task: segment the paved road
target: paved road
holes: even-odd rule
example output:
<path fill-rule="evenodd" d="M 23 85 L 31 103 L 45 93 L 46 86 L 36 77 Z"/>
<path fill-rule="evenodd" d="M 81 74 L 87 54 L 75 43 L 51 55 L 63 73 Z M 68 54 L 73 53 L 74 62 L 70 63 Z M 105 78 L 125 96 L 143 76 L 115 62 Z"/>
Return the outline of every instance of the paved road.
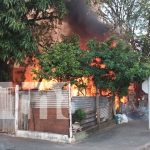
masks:
<path fill-rule="evenodd" d="M 147 130 L 147 122 L 141 120 L 137 120 L 129 123 L 128 124 L 118 125 L 113 128 L 106 131 L 101 132 L 97 132 L 97 133 L 92 135 L 88 138 L 79 143 L 71 144 L 59 144 L 53 143 L 46 141 L 34 140 L 30 139 L 18 138 L 11 137 L 4 135 L 0 134 L 0 150 L 134 150 L 141 149 L 141 148 L 150 144 L 150 131 Z"/>

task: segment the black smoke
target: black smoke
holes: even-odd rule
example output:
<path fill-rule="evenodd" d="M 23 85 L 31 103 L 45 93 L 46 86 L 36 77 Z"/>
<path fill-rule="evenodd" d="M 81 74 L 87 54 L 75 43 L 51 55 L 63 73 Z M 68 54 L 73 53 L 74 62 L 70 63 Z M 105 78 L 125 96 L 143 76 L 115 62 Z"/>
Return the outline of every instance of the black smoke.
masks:
<path fill-rule="evenodd" d="M 85 0 L 68 0 L 66 3 L 67 9 L 68 7 L 69 16 L 69 20 L 71 25 L 75 31 L 76 32 L 82 36 L 87 36 L 91 37 L 96 36 L 101 36 L 109 31 L 109 30 L 108 26 L 104 24 L 99 21 L 98 20 L 96 15 L 89 9 L 88 5 L 87 5 Z"/>

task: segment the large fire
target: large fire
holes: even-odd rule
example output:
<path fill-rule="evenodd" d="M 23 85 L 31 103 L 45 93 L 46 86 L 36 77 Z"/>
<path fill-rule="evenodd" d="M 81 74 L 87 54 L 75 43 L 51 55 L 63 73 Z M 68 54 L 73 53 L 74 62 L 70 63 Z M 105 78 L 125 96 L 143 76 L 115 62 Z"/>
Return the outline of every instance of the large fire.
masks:
<path fill-rule="evenodd" d="M 40 66 L 38 64 L 38 60 L 37 60 L 34 58 L 32 58 L 32 61 L 33 63 L 27 65 L 24 69 L 24 80 L 22 82 L 26 83 L 22 88 L 24 89 L 22 90 L 32 89 L 36 89 L 38 88 L 40 90 L 46 90 L 51 89 L 48 87 L 49 83 L 49 82 L 54 83 L 58 82 L 55 80 L 48 81 L 43 79 L 39 82 L 41 82 L 43 83 L 39 86 L 37 86 L 37 84 L 38 80 L 35 80 L 36 75 L 33 73 L 33 69 L 36 70 L 38 70 Z M 92 80 L 92 77 L 87 78 L 83 77 L 80 79 L 79 80 L 83 82 L 86 86 L 85 88 L 78 88 L 77 85 L 73 85 L 72 88 L 72 95 L 75 96 L 94 96 L 96 92 L 96 89 Z M 106 66 L 107 65 L 103 64 L 101 58 L 95 57 L 97 58 L 93 58 L 93 60 L 91 64 L 91 66 L 95 66 L 99 68 L 105 68 Z M 80 43 L 81 48 L 84 50 L 88 49 L 87 48 L 87 43 L 88 39 L 81 38 Z M 101 94 L 104 96 L 108 96 L 110 92 L 109 90 L 102 90 Z M 111 72 L 110 70 L 110 75 L 113 74 L 112 70 Z M 14 74 L 13 76 L 15 79 L 16 74 Z M 48 82 L 48 86 L 47 84 Z"/>
<path fill-rule="evenodd" d="M 115 109 L 118 110 L 119 110 L 121 106 L 119 105 L 123 104 L 127 104 L 128 100 L 127 96 L 123 96 L 120 100 L 118 96 L 115 96 Z"/>
<path fill-rule="evenodd" d="M 66 4 L 69 12 L 67 17 L 62 20 L 61 21 L 57 19 L 53 21 L 45 20 L 41 20 L 36 22 L 40 25 L 45 25 L 45 28 L 40 29 L 36 27 L 33 31 L 33 35 L 37 33 L 41 33 L 39 34 L 38 34 L 40 42 L 39 47 L 39 51 L 41 51 L 42 47 L 45 43 L 51 44 L 56 42 L 60 42 L 64 36 L 68 36 L 74 34 L 74 33 L 79 35 L 80 37 L 80 46 L 82 50 L 86 50 L 87 48 L 87 43 L 89 39 L 96 39 L 100 41 L 105 41 L 109 36 L 109 30 L 108 26 L 99 21 L 96 16 L 90 9 L 86 4 L 84 1 L 79 0 L 75 1 L 68 1 Z M 34 73 L 31 71 L 34 69 L 39 69 L 38 60 L 32 58 L 34 62 L 33 64 L 29 64 L 25 67 L 23 69 L 22 73 L 17 74 L 19 73 L 17 71 L 13 71 L 13 80 L 15 83 L 26 82 L 33 82 L 35 83 L 39 81 L 34 79 L 36 77 Z M 87 78 L 83 77 L 83 78 L 78 80 L 82 80 L 83 83 L 87 85 L 86 88 L 80 87 L 82 88 L 77 88 L 76 84 L 72 86 L 73 95 L 86 95 L 91 96 L 95 95 L 96 89 L 95 91 L 95 87 L 93 84 L 92 79 L 91 77 Z M 38 86 L 39 89 L 48 89 L 46 85 L 45 84 L 50 81 L 47 81 L 43 80 L 40 82 L 44 82 L 43 87 Z M 33 17 L 35 12 L 31 12 L 28 17 L 29 19 Z M 99 67 L 104 69 L 105 65 L 106 64 L 100 64 Z M 100 63 L 100 58 L 95 58 L 95 61 L 97 61 L 97 63 Z M 49 82 L 58 82 L 55 80 L 51 81 Z M 23 87 L 23 89 L 27 89 L 29 87 Z M 54 29 L 51 28 L 51 26 L 54 26 Z M 47 11 L 53 11 L 51 9 Z M 19 80 L 19 75 L 21 76 Z M 36 85 L 36 83 L 34 87 L 35 89 Z M 24 76 L 24 79 L 21 77 Z"/>
<path fill-rule="evenodd" d="M 85 7 L 82 6 L 84 6 L 83 1 L 79 0 L 76 3 L 75 0 L 73 5 L 70 5 L 71 9 L 70 15 L 71 19 L 66 19 L 60 23 L 59 19 L 58 21 L 57 19 L 56 24 L 54 24 L 55 28 L 56 29 L 48 31 L 46 28 L 40 38 L 41 42 L 40 43 L 41 45 L 44 44 L 46 38 L 48 40 L 47 41 L 60 42 L 62 39 L 62 35 L 65 36 L 71 35 L 73 33 L 77 33 L 80 37 L 80 47 L 83 51 L 87 49 L 87 41 L 90 39 L 96 39 L 101 42 L 106 40 L 110 36 L 110 32 L 109 32 L 107 27 L 101 23 L 97 21 L 95 17 L 92 16 L 94 15 L 86 15 L 89 14 L 89 10 Z M 37 80 L 33 79 L 37 76 L 31 71 L 34 69 L 39 69 L 38 60 L 32 58 L 33 64 L 27 63 L 27 67 L 14 66 L 13 75 L 13 82 L 16 84 L 20 84 L 18 83 L 24 82 L 22 89 L 25 90 L 30 89 L 47 90 L 51 89 L 50 84 L 57 83 L 58 81 L 54 79 L 54 80 L 49 81 L 42 79 L 41 84 L 39 85 Z M 73 96 L 95 96 L 96 92 L 96 89 L 92 80 L 92 77 L 83 77 L 79 79 L 78 80 L 87 86 L 83 87 L 85 86 L 79 88 L 76 84 L 71 87 L 72 95 Z M 95 66 L 99 68 L 104 68 L 107 66 L 106 65 L 102 63 L 102 59 L 97 57 L 92 60 L 91 66 Z M 117 95 L 115 98 L 115 108 L 116 110 L 120 108 L 120 103 L 126 104 L 129 98 L 125 97 L 124 97 L 120 99 Z M 99 95 L 106 96 L 112 96 L 110 90 L 105 90 L 101 89 L 101 93 L 99 93 Z M 112 79 L 115 78 L 115 73 L 111 70 L 110 70 L 108 75 L 110 75 Z M 110 46 L 115 48 L 117 44 L 115 40 L 113 40 Z M 129 92 L 133 91 L 134 87 L 132 84 L 129 88 Z M 39 45 L 39 51 L 41 51 L 40 47 Z M 43 23 L 42 20 L 39 24 Z M 79 7 L 75 7 L 76 4 Z M 49 24 L 49 21 L 45 23 Z M 98 33 L 99 35 L 96 34 Z M 55 72 L 55 67 L 54 70 Z"/>
<path fill-rule="evenodd" d="M 29 64 L 25 69 L 24 76 L 25 78 L 22 85 L 22 89 L 24 90 L 33 89 L 44 90 L 48 90 L 52 89 L 51 85 L 58 82 L 58 81 L 54 79 L 55 80 L 48 81 L 44 79 L 43 78 L 39 86 L 38 80 L 33 79 L 37 76 L 31 71 L 34 69 L 39 69 L 38 60 L 37 60 L 33 58 L 34 63 L 31 65 Z M 87 86 L 83 87 L 80 87 L 80 88 L 76 85 L 72 85 L 71 90 L 72 97 L 73 96 L 95 96 L 96 94 L 96 87 L 95 87 L 91 77 L 85 78 L 87 77 L 83 77 L 79 79 L 78 80 L 80 84 L 81 82 Z M 119 99 L 119 98 L 117 95 L 115 98 L 115 109 L 118 110 L 120 109 L 121 102 L 122 104 L 126 104 L 128 100 L 127 97 L 124 96 L 123 98 Z M 95 58 L 93 58 L 91 65 L 91 66 L 95 66 L 99 68 L 105 68 L 106 66 L 106 65 L 102 63 L 102 59 L 97 57 Z M 105 90 L 101 89 L 101 93 L 99 93 L 99 95 L 104 96 L 112 96 L 110 90 Z M 83 50 L 85 50 L 87 49 L 86 44 L 86 40 L 81 40 L 82 43 L 80 44 Z M 115 73 L 111 70 L 110 69 L 109 74 L 110 76 L 114 78 L 115 78 Z M 129 88 L 129 91 L 131 91 L 133 90 L 133 86 L 132 84 Z M 116 46 L 116 42 L 115 44 L 114 40 L 111 46 Z"/>

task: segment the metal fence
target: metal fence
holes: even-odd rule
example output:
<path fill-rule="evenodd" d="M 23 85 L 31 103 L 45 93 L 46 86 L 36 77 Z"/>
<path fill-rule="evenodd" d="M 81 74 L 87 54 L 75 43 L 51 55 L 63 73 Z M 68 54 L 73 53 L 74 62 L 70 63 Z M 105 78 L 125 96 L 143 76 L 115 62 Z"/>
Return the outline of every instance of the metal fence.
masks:
<path fill-rule="evenodd" d="M 72 138 L 72 128 L 71 126 L 72 124 L 71 109 L 74 113 L 78 109 L 83 109 L 86 114 L 86 118 L 80 122 L 84 130 L 93 127 L 97 125 L 96 102 L 96 97 L 72 97 L 72 102 L 70 95 L 70 90 L 64 90 L 57 88 L 55 90 L 43 91 L 34 90 L 20 91 L 18 86 L 15 88 L 12 87 L 8 88 L 0 88 L 0 132 L 14 133 L 20 131 L 34 131 L 51 133 L 55 133 L 64 135 L 68 135 Z M 103 97 L 99 97 L 100 119 L 101 123 L 112 119 L 112 110 L 113 106 L 111 98 Z"/>
<path fill-rule="evenodd" d="M 72 111 L 73 109 L 72 113 L 74 113 L 76 110 L 81 109 L 86 113 L 86 117 L 85 119 L 81 121 L 81 126 L 83 127 L 83 131 L 85 128 L 85 130 L 92 127 L 97 125 L 97 121 L 96 106 L 96 98 L 94 96 L 84 97 L 76 96 L 78 97 L 72 97 Z M 99 97 L 99 101 L 100 107 L 99 105 L 100 111 L 100 119 L 101 123 L 105 122 L 105 121 L 113 119 L 112 118 L 112 111 L 113 107 L 112 100 L 110 98 L 104 97 Z"/>
<path fill-rule="evenodd" d="M 15 131 L 15 88 L 11 87 L 7 88 L 0 88 L 0 132 L 14 133 Z"/>
<path fill-rule="evenodd" d="M 69 92 L 68 90 L 56 89 L 57 90 L 41 91 L 35 90 L 19 91 L 19 112 L 18 117 L 19 115 L 18 124 L 18 129 L 20 130 L 33 131 L 46 132 L 68 134 L 69 130 Z"/>

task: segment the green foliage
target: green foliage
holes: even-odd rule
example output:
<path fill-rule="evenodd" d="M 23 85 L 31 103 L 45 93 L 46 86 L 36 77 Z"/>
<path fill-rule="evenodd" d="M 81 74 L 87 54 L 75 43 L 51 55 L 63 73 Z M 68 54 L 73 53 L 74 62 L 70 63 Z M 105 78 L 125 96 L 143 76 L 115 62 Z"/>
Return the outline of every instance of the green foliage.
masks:
<path fill-rule="evenodd" d="M 150 65 L 147 63 L 143 63 L 139 60 L 142 58 L 141 54 L 135 51 L 127 44 L 121 40 L 118 40 L 117 43 L 116 47 L 111 47 L 110 45 L 112 42 L 111 38 L 109 41 L 102 43 L 102 44 L 98 42 L 93 40 L 89 42 L 88 46 L 90 50 L 87 54 L 89 56 L 86 56 L 88 61 L 83 61 L 87 64 L 86 68 L 90 73 L 93 78 L 96 87 L 104 89 L 108 89 L 113 92 L 111 93 L 117 94 L 121 96 L 126 95 L 128 91 L 128 87 L 130 83 L 136 81 L 140 82 L 150 75 Z M 99 62 L 97 62 L 94 66 L 90 64 L 93 63 L 93 58 L 99 58 L 103 59 Z M 106 67 L 100 67 L 101 63 L 106 65 Z"/>
<path fill-rule="evenodd" d="M 142 50 L 143 59 L 145 60 L 146 58 L 146 60 L 150 58 L 150 35 L 145 35 L 141 37 L 140 38 L 140 46 Z M 149 28 L 150 28 L 150 27 L 149 26 Z M 150 34 L 150 33 L 149 32 L 149 34 Z"/>
<path fill-rule="evenodd" d="M 45 49 L 41 54 L 37 56 L 41 69 L 33 71 L 37 74 L 37 78 L 52 79 L 56 79 L 59 81 L 70 81 L 75 84 L 79 87 L 86 87 L 86 85 L 81 85 L 79 78 L 92 76 L 95 86 L 99 89 L 110 90 L 114 96 L 116 94 L 122 96 L 126 95 L 128 91 L 128 88 L 131 82 L 141 82 L 150 75 L 150 63 L 141 61 L 142 57 L 141 53 L 133 50 L 130 45 L 126 44 L 123 40 L 117 40 L 117 43 L 115 47 L 111 47 L 112 43 L 115 39 L 114 37 L 108 41 L 101 43 L 94 40 L 89 41 L 88 46 L 88 50 L 84 51 L 80 49 L 78 37 L 71 37 L 64 39 L 64 41 L 53 45 L 49 48 Z"/>
<path fill-rule="evenodd" d="M 81 109 L 77 109 L 73 115 L 72 117 L 73 123 L 76 122 L 81 122 L 84 118 L 85 120 L 86 114 L 82 109 Z"/>
<path fill-rule="evenodd" d="M 38 53 L 38 41 L 35 36 L 34 37 L 32 31 L 37 25 L 37 21 L 40 20 L 44 19 L 48 19 L 51 21 L 56 18 L 62 18 L 66 12 L 65 5 L 63 0 L 0 0 L 0 61 L 1 61 L 7 65 L 9 61 L 10 62 L 12 66 L 15 62 L 23 63 L 25 58 L 28 57 L 32 56 L 36 53 Z M 7 68 L 3 68 L 3 64 L 0 64 L 1 72 L 1 77 L 0 77 L 2 81 L 5 81 L 6 76 L 9 75 L 10 77 L 10 73 L 7 73 Z M 55 8 L 54 12 L 48 13 L 46 11 L 48 7 Z M 31 12 L 33 13 L 31 18 Z M 30 16 L 30 19 L 27 17 Z M 38 17 L 39 15 L 40 13 L 40 17 Z M 8 80 L 9 76 L 7 79 Z"/>
<path fill-rule="evenodd" d="M 33 71 L 37 74 L 37 78 L 52 79 L 56 79 L 59 81 L 70 81 L 74 82 L 77 78 L 84 76 L 87 72 L 86 71 L 82 69 L 81 60 L 85 52 L 81 50 L 79 45 L 78 38 L 76 37 L 68 37 L 70 38 L 65 38 L 63 42 L 53 44 L 52 46 L 44 50 L 41 54 L 37 55 L 41 69 L 37 71 L 35 70 Z"/>
<path fill-rule="evenodd" d="M 42 19 L 49 19 L 55 17 L 62 17 L 65 13 L 66 12 L 65 7 L 63 0 L 11 0 L 1 0 L 0 4 L 0 54 L 1 52 L 0 58 L 1 60 L 6 61 L 10 60 L 13 61 L 21 61 L 26 57 L 32 55 L 36 52 L 37 48 L 37 42 L 33 36 L 32 34 L 32 30 L 31 30 L 35 25 L 37 20 Z M 55 16 L 53 16 L 54 12 L 51 14 L 46 13 L 46 10 L 49 6 L 54 8 L 55 10 Z M 34 9 L 35 13 L 32 19 L 28 19 L 27 15 Z M 41 14 L 41 18 L 37 17 L 39 13 Z"/>
<path fill-rule="evenodd" d="M 4 0 L 1 2 L 0 9 L 0 53 L 1 51 L 0 59 L 5 61 L 8 60 L 14 60 L 18 59 L 27 52 L 28 53 L 30 48 L 30 50 L 32 50 L 34 46 L 30 42 L 32 39 L 31 33 L 29 29 L 26 28 L 26 24 L 25 22 L 21 20 L 21 16 L 23 16 L 26 12 L 28 10 L 26 10 L 24 2 L 21 3 L 21 1 Z"/>

